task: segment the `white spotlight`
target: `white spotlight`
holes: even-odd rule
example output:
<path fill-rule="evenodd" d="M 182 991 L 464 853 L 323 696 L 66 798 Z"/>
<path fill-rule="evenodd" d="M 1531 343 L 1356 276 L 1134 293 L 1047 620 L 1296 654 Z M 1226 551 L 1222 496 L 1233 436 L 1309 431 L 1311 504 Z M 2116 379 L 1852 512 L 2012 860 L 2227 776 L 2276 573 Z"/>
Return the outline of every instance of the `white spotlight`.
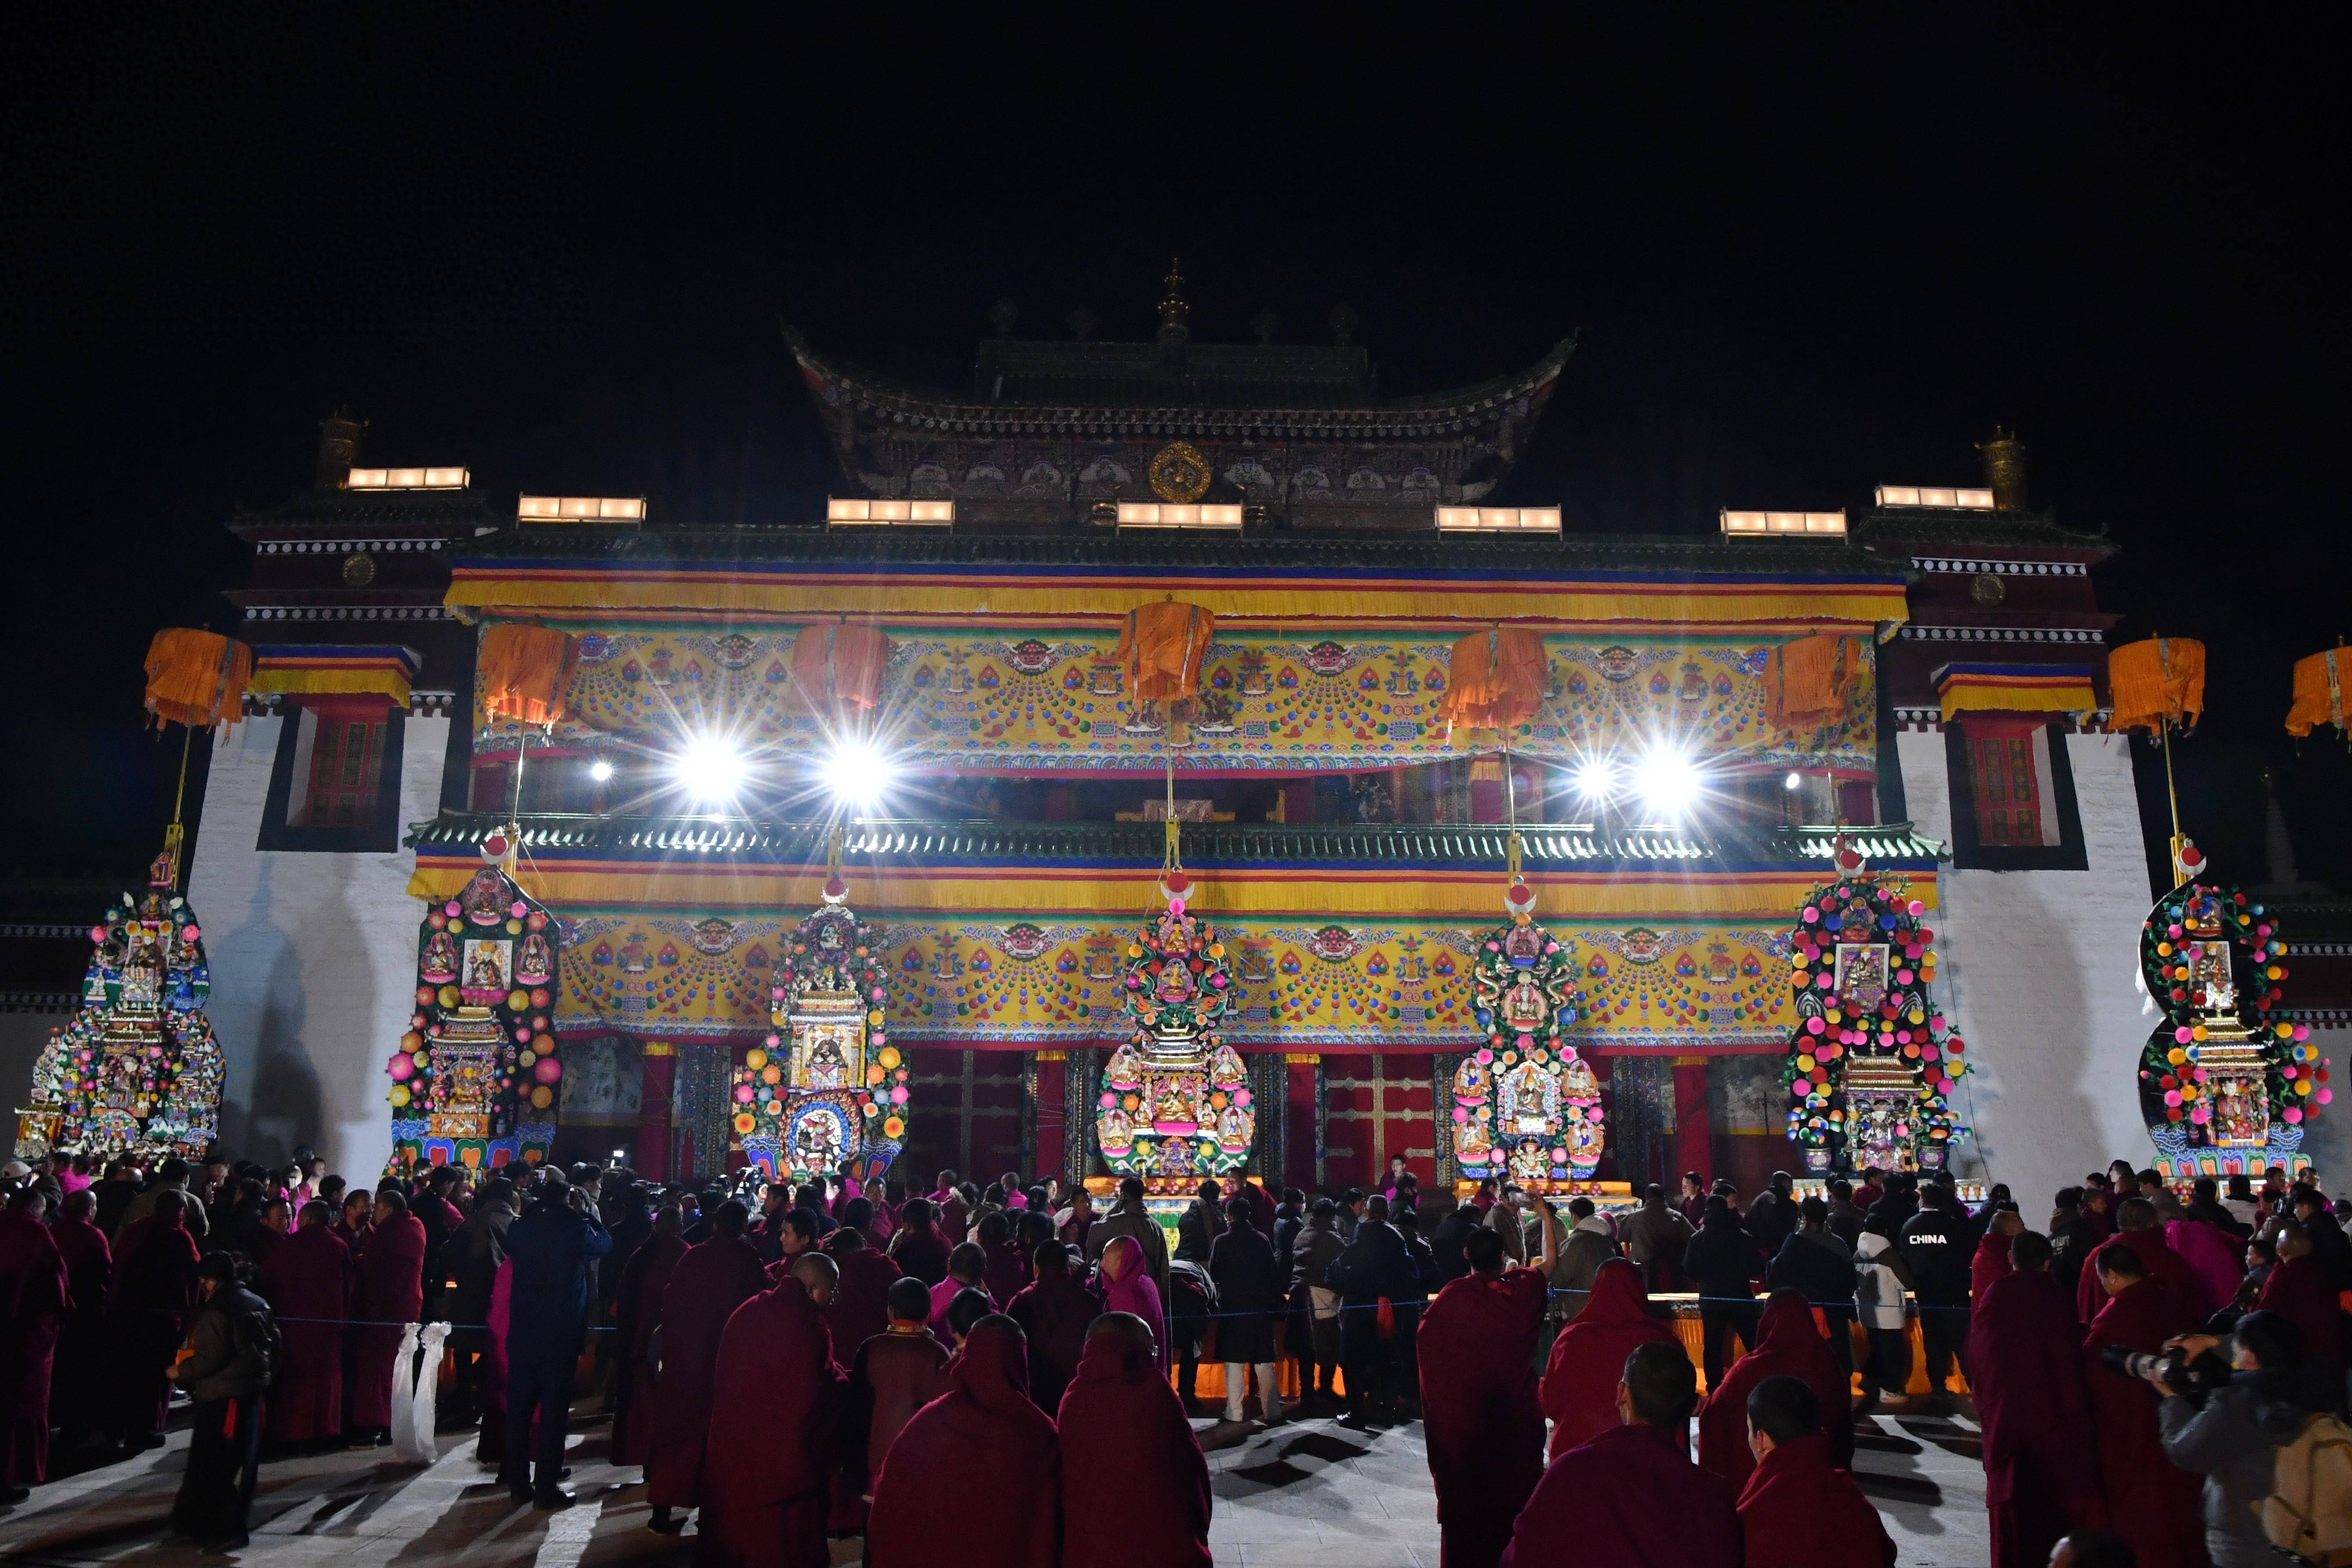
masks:
<path fill-rule="evenodd" d="M 1791 770 L 1786 776 L 1784 780 L 1784 789 L 1792 792 L 1799 790 L 1801 786 L 1802 780 L 1800 773 Z"/>
<path fill-rule="evenodd" d="M 877 803 L 895 779 L 896 769 L 878 747 L 869 741 L 847 738 L 837 744 L 823 764 L 824 784 L 839 803 L 869 807 Z"/>
<path fill-rule="evenodd" d="M 1575 770 L 1572 776 L 1573 786 L 1580 796 L 1591 802 L 1605 802 L 1615 794 L 1619 784 L 1617 769 L 1612 762 L 1604 758 L 1593 758 L 1581 763 Z"/>
<path fill-rule="evenodd" d="M 1635 766 L 1633 785 L 1645 805 L 1662 820 L 1671 821 L 1682 817 L 1696 801 L 1701 789 L 1697 767 L 1689 756 L 1669 747 L 1660 745 L 1646 752 Z"/>
<path fill-rule="evenodd" d="M 613 763 L 607 758 L 600 757 L 593 762 L 589 769 L 590 777 L 595 782 L 600 783 L 607 782 L 614 776 L 614 769 Z"/>
<path fill-rule="evenodd" d="M 732 744 L 716 736 L 701 736 L 691 740 L 671 763 L 674 776 L 691 796 L 707 803 L 722 803 L 731 800 L 744 784 L 747 770 L 744 759 Z"/>

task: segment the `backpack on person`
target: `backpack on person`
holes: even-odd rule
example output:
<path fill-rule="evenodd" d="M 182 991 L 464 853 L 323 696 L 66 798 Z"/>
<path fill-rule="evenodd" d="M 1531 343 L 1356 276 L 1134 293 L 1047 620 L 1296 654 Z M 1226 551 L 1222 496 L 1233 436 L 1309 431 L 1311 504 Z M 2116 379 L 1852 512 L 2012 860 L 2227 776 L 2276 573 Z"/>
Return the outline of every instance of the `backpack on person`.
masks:
<path fill-rule="evenodd" d="M 2346 1568 L 2352 1563 L 2352 1429 L 2334 1415 L 2313 1415 L 2298 1436 L 2275 1453 L 2273 1493 L 2253 1506 L 2266 1538 L 2274 1549 L 2315 1568 Z"/>

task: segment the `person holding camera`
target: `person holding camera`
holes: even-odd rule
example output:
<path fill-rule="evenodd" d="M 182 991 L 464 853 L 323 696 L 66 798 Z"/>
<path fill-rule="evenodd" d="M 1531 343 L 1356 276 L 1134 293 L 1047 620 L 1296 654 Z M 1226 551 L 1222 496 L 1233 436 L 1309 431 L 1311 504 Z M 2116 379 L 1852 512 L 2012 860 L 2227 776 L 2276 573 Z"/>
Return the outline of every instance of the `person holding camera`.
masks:
<path fill-rule="evenodd" d="M 2147 1274 L 2127 1230 L 2093 1256 L 2098 1284 L 2107 1297 L 2083 1341 L 2084 1373 L 2097 1432 L 2097 1454 L 2112 1528 L 2134 1549 L 2142 1568 L 2204 1568 L 2198 1478 L 2174 1466 L 2165 1454 L 2158 1429 L 2157 1394 L 2136 1368 L 2135 1356 L 2153 1357 L 2196 1326 L 2179 1297 Z"/>
<path fill-rule="evenodd" d="M 2202 1475 L 2205 1546 L 2215 1568 L 2251 1568 L 2278 1561 L 2255 1507 L 2275 1489 L 2275 1455 L 2300 1435 L 2312 1413 L 2302 1397 L 2311 1387 L 2301 1364 L 2302 1335 L 2294 1322 L 2275 1313 L 2253 1311 L 2240 1319 L 2231 1338 L 2190 1334 L 2168 1342 L 2164 1356 L 2141 1362 L 2142 1375 L 2158 1395 L 2163 1449 L 2173 1465 Z"/>

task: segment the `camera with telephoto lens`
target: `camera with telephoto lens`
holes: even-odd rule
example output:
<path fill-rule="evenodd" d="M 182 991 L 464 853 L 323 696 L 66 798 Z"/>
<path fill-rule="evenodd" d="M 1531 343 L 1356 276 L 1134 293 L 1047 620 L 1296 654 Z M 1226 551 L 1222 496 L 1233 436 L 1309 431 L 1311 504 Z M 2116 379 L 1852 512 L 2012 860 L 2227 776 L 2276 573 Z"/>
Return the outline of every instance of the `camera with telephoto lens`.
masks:
<path fill-rule="evenodd" d="M 2201 1402 L 2210 1392 L 2228 1383 L 2232 1372 L 2228 1360 L 2209 1351 L 2191 1359 L 2182 1349 L 2175 1347 L 2157 1352 L 2137 1352 L 2126 1346 L 2112 1345 L 2102 1351 L 2101 1363 L 2106 1370 L 2139 1382 L 2156 1373 L 2172 1394 Z"/>

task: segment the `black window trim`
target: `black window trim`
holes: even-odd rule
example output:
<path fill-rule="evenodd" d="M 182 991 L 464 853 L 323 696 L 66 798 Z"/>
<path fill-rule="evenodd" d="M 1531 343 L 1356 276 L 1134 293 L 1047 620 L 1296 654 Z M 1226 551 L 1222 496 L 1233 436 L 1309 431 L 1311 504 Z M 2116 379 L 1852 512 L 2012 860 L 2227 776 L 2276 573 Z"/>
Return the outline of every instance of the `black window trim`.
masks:
<path fill-rule="evenodd" d="M 1947 766 L 1950 787 L 1952 855 L 1955 868 L 2000 871 L 2088 869 L 2088 861 L 2063 723 L 2053 721 L 2043 726 L 2050 762 L 2050 792 L 2060 838 L 2058 845 L 2036 847 L 1987 846 L 1980 841 L 1975 798 L 1973 760 L 1964 731 L 1968 720 L 1964 714 L 1945 726 Z"/>
<path fill-rule="evenodd" d="M 373 816 L 369 822 L 344 826 L 290 826 L 287 820 L 294 783 L 294 763 L 305 706 L 290 701 L 282 710 L 284 718 L 256 846 L 257 851 L 329 853 L 390 853 L 399 850 L 402 829 L 400 804 L 405 710 L 387 701 L 385 730 L 380 756 Z"/>

